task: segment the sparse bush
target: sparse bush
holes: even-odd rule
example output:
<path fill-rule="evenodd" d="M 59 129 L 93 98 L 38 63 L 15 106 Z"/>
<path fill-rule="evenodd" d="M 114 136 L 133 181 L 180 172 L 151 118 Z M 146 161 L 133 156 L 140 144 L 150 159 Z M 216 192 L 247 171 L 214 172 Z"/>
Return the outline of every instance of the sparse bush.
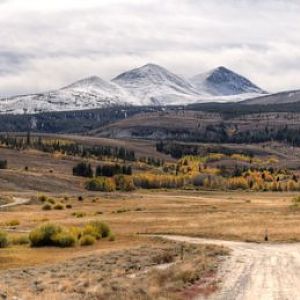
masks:
<path fill-rule="evenodd" d="M 68 209 L 72 209 L 72 205 L 71 204 L 67 204 L 66 207 Z"/>
<path fill-rule="evenodd" d="M 16 219 L 12 220 L 11 220 L 5 223 L 6 226 L 12 227 L 20 225 L 20 221 Z"/>
<path fill-rule="evenodd" d="M 54 199 L 50 198 L 48 198 L 47 201 L 48 202 L 53 205 L 56 203 Z"/>
<path fill-rule="evenodd" d="M 59 226 L 54 224 L 48 223 L 49 224 L 44 224 L 32 230 L 29 235 L 29 239 L 32 247 L 37 247 L 52 246 L 56 245 L 53 239 L 56 235 L 62 232 L 62 228 Z"/>
<path fill-rule="evenodd" d="M 99 234 L 99 233 L 95 227 L 89 224 L 88 224 L 83 228 L 82 233 L 83 236 L 88 235 L 92 236 L 97 239 L 100 239 L 101 238 L 101 234 Z"/>
<path fill-rule="evenodd" d="M 174 253 L 173 253 L 170 251 L 164 251 L 163 253 L 157 254 L 157 255 L 153 257 L 153 263 L 158 264 L 170 263 L 174 261 L 175 257 Z"/>
<path fill-rule="evenodd" d="M 11 238 L 11 243 L 14 245 L 26 245 L 30 243 L 30 241 L 27 235 L 20 235 L 22 236 L 18 236 Z"/>
<path fill-rule="evenodd" d="M 96 240 L 97 239 L 93 236 L 88 234 L 83 236 L 82 236 L 79 242 L 80 244 L 80 246 L 89 246 L 95 244 Z"/>
<path fill-rule="evenodd" d="M 78 196 L 78 201 L 83 201 L 83 199 L 84 201 L 83 196 Z"/>
<path fill-rule="evenodd" d="M 89 225 L 94 227 L 96 230 L 100 238 L 105 238 L 109 236 L 111 232 L 109 227 L 106 223 L 99 221 L 93 221 L 89 223 Z"/>
<path fill-rule="evenodd" d="M 123 209 L 119 209 L 115 212 L 118 213 L 124 213 L 130 211 L 127 209 L 121 208 Z"/>
<path fill-rule="evenodd" d="M 83 235 L 90 235 L 98 239 L 109 237 L 109 236 L 111 233 L 109 226 L 105 223 L 100 221 L 92 221 L 85 226 L 82 232 Z"/>
<path fill-rule="evenodd" d="M 7 233 L 3 231 L 0 230 L 0 248 L 4 248 L 8 246 L 8 240 Z"/>
<path fill-rule="evenodd" d="M 52 207 L 50 203 L 46 203 L 42 206 L 42 210 L 43 210 L 47 211 L 52 210 Z"/>
<path fill-rule="evenodd" d="M 74 235 L 69 232 L 65 231 L 63 231 L 54 235 L 52 239 L 55 245 L 59 247 L 66 248 L 66 247 L 70 247 L 74 246 L 76 242 L 76 237 L 75 239 Z"/>
<path fill-rule="evenodd" d="M 74 212 L 73 211 L 72 216 L 75 216 L 77 218 L 81 218 L 87 215 L 86 214 L 85 212 Z"/>
<path fill-rule="evenodd" d="M 53 208 L 56 210 L 63 210 L 64 209 L 64 205 L 60 203 L 56 204 Z"/>
<path fill-rule="evenodd" d="M 45 202 L 47 201 L 47 197 L 44 195 L 40 195 L 38 199 L 40 200 L 38 201 Z"/>
<path fill-rule="evenodd" d="M 82 235 L 82 229 L 79 227 L 74 227 L 76 226 L 69 228 L 69 233 L 73 235 L 76 239 L 80 239 L 80 238 Z"/>

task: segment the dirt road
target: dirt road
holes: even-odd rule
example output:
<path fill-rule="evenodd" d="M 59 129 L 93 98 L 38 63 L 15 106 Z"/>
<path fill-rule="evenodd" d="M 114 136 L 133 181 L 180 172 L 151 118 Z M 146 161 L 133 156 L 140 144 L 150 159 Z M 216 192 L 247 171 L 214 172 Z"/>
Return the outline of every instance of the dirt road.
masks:
<path fill-rule="evenodd" d="M 221 267 L 218 275 L 222 283 L 218 292 L 209 298 L 211 300 L 271 300 L 293 300 L 300 299 L 300 244 L 263 244 L 223 241 L 177 236 L 163 236 L 167 239 L 192 243 L 203 243 L 210 244 L 223 245 L 233 250 L 230 256 Z"/>

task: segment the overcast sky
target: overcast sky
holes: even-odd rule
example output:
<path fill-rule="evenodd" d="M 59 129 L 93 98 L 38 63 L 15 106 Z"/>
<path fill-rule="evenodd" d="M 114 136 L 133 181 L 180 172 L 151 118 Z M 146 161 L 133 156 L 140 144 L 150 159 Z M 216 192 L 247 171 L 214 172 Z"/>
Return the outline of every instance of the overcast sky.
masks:
<path fill-rule="evenodd" d="M 54 89 L 90 75 L 97 75 L 105 79 L 110 79 L 121 72 L 150 62 L 159 64 L 178 74 L 188 77 L 206 71 L 219 65 L 223 65 L 246 76 L 266 90 L 277 91 L 296 88 L 300 89 L 300 0 L 154 0 L 0 0 L 0 96 Z"/>

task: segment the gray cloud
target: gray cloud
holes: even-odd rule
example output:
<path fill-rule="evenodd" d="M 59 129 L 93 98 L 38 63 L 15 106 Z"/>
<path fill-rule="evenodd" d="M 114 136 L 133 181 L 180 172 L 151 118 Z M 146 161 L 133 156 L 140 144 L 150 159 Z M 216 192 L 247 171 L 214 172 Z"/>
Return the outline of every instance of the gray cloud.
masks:
<path fill-rule="evenodd" d="M 280 0 L 212 0 L 208 1 L 188 0 L 100 0 L 54 0 L 50 1 L 26 0 L 0 0 L 1 10 L 0 25 L 3 30 L 0 31 L 1 48 L 0 53 L 0 95 L 7 95 L 39 91 L 57 88 L 88 75 L 96 74 L 106 79 L 110 79 L 122 71 L 150 62 L 161 64 L 173 71 L 188 77 L 222 64 L 245 75 L 264 88 L 273 91 L 300 87 L 300 40 L 299 29 L 300 2 L 295 0 L 288 1 Z"/>

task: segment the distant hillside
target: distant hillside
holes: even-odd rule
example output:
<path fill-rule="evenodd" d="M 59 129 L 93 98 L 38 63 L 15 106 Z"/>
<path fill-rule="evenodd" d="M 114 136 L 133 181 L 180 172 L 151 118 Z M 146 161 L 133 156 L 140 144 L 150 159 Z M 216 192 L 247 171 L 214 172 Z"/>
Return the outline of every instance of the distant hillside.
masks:
<path fill-rule="evenodd" d="M 241 102 L 242 104 L 255 105 L 253 104 L 262 105 L 280 104 L 291 103 L 300 102 L 300 90 L 294 90 L 290 91 L 287 91 L 278 93 L 255 98 L 247 100 Z"/>

